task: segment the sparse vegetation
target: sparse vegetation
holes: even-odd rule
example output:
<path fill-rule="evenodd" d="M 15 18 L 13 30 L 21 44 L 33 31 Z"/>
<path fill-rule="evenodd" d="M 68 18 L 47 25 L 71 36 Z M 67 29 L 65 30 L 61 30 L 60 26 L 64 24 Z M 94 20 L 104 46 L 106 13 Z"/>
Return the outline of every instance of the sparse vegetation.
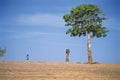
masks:
<path fill-rule="evenodd" d="M 0 57 L 5 56 L 6 50 L 6 48 L 0 48 Z"/>

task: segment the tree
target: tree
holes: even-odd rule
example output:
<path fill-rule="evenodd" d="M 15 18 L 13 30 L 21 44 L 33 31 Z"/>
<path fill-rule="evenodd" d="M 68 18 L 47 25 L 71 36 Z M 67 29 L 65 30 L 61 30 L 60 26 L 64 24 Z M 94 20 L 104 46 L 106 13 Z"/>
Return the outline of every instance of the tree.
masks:
<path fill-rule="evenodd" d="M 98 6 L 91 4 L 83 4 L 76 7 L 77 8 L 73 8 L 70 10 L 70 14 L 65 14 L 63 17 L 64 21 L 66 22 L 65 26 L 71 26 L 66 32 L 66 34 L 70 34 L 70 36 L 77 36 L 79 37 L 88 35 L 87 36 L 87 43 L 88 59 L 88 63 L 91 63 L 89 64 L 93 63 L 92 57 L 91 44 L 91 38 L 95 37 L 99 38 L 101 37 L 105 37 L 107 36 L 106 33 L 107 32 L 109 31 L 104 27 L 103 28 L 102 22 L 107 19 L 103 16 L 105 16 L 102 11 Z"/>
<path fill-rule="evenodd" d="M 5 55 L 6 51 L 6 47 L 5 49 L 0 48 L 0 55 L 1 57 Z"/>

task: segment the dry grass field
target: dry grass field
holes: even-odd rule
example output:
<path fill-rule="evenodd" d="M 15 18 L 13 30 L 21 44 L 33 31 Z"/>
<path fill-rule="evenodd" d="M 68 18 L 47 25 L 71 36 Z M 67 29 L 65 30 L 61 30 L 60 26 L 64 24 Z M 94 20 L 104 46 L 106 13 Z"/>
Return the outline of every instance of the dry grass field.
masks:
<path fill-rule="evenodd" d="M 68 63 L 62 62 L 15 62 L 11 61 L 3 62 L 1 60 L 0 65 L 0 80 L 120 80 L 120 64 L 89 64 L 83 64 L 72 62 Z"/>

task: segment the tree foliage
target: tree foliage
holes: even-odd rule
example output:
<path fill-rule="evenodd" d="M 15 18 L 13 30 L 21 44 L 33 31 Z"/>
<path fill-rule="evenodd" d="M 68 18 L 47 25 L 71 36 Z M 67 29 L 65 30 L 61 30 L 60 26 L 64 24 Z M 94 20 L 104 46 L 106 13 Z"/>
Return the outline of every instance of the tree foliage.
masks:
<path fill-rule="evenodd" d="M 103 28 L 102 22 L 107 19 L 105 18 L 103 13 L 101 9 L 95 5 L 91 4 L 83 4 L 76 7 L 77 8 L 72 8 L 70 12 L 70 14 L 66 14 L 63 16 L 63 20 L 64 19 L 66 23 L 65 25 L 68 26 L 73 26 L 71 27 L 67 30 L 66 34 L 70 34 L 70 36 L 77 36 L 81 37 L 82 36 L 87 36 L 85 35 L 89 36 L 87 38 L 87 42 L 88 58 L 88 63 L 92 64 L 93 62 L 92 57 L 91 42 L 91 37 L 98 37 L 96 38 L 104 37 L 106 36 L 106 32 L 108 32 L 108 31 L 104 26 Z"/>
<path fill-rule="evenodd" d="M 0 56 L 4 56 L 6 52 L 6 48 L 4 49 L 0 48 Z"/>
<path fill-rule="evenodd" d="M 97 37 L 97 38 L 101 37 L 105 37 L 106 36 L 106 32 L 108 32 L 108 30 L 104 27 L 102 27 L 102 22 L 107 19 L 105 18 L 103 13 L 101 9 L 95 5 L 91 4 L 83 4 L 76 7 L 77 8 L 72 8 L 70 12 L 70 14 L 66 14 L 63 16 L 63 20 L 64 19 L 66 23 L 65 26 L 73 26 L 67 30 L 66 34 L 70 34 L 70 36 L 80 36 L 78 37 L 82 36 L 86 36 L 87 33 L 91 33 L 92 38 L 93 37 Z"/>

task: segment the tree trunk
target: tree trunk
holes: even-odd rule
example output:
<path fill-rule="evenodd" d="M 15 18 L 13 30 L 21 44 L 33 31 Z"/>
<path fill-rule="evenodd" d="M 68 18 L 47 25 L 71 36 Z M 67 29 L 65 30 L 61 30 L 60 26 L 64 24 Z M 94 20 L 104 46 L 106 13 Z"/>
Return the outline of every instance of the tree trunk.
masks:
<path fill-rule="evenodd" d="M 91 37 L 90 33 L 88 33 L 88 37 L 87 44 L 88 56 L 88 62 L 90 65 L 93 61 L 92 60 L 92 53 L 91 48 L 91 44 L 90 40 L 91 42 Z"/>

